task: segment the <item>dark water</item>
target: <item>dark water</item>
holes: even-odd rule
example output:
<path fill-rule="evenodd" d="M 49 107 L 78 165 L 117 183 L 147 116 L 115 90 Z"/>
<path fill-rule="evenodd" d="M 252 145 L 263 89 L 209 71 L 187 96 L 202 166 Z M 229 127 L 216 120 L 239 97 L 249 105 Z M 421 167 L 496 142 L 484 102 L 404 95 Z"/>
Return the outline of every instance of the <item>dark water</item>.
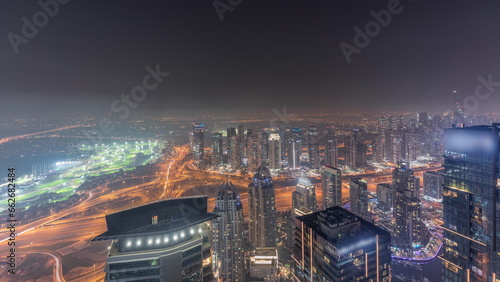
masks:
<path fill-rule="evenodd" d="M 393 260 L 393 282 L 412 281 L 419 281 L 442 282 L 442 261 L 437 257 L 432 261 L 425 264 L 421 264 L 417 266 L 414 266 L 406 264 L 398 264 L 398 260 Z M 401 275 L 407 278 L 404 280 L 400 279 L 396 276 Z M 442 248 L 438 254 L 441 255 L 442 253 Z"/>

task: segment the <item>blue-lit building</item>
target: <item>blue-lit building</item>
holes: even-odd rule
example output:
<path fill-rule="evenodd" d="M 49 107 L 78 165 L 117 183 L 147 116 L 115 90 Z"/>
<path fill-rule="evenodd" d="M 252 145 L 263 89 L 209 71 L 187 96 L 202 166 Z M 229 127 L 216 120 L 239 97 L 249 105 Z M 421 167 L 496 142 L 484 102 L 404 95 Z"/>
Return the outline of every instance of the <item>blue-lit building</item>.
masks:
<path fill-rule="evenodd" d="M 443 276 L 443 281 L 498 281 L 500 273 L 500 218 L 499 142 L 500 123 L 489 126 L 478 126 L 453 128 L 445 130 L 443 205 L 444 252 L 442 257 L 444 269 Z"/>
<path fill-rule="evenodd" d="M 391 281 L 391 254 L 390 250 L 391 240 L 390 233 L 340 207 L 336 206 L 321 211 L 297 217 L 295 221 L 296 226 L 295 231 L 293 254 L 295 265 L 294 274 L 299 281 L 319 281 L 323 282 L 332 281 Z"/>
<path fill-rule="evenodd" d="M 200 281 L 213 281 L 214 277 L 212 267 L 212 231 L 209 224 L 210 220 L 216 219 L 218 215 L 207 212 L 207 197 L 186 197 L 166 200 L 111 214 L 106 216 L 107 231 L 93 240 L 112 240 L 107 260 L 105 281 L 167 281 L 171 282 Z"/>

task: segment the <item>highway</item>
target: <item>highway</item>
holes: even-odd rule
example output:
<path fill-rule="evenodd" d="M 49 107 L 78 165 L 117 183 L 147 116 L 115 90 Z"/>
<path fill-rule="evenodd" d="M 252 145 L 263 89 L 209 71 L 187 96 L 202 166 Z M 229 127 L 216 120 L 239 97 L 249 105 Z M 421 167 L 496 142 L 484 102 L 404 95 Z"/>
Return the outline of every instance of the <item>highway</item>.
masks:
<path fill-rule="evenodd" d="M 97 187 L 88 193 L 87 198 L 75 206 L 42 219 L 16 226 L 16 247 L 19 256 L 34 255 L 51 255 L 56 261 L 56 268 L 53 272 L 53 279 L 60 281 L 104 281 L 104 269 L 109 243 L 104 241 L 90 242 L 94 237 L 106 231 L 104 215 L 118 211 L 168 198 L 175 197 L 198 195 L 205 195 L 209 196 L 208 210 L 212 211 L 215 204 L 214 197 L 216 189 L 225 181 L 227 176 L 218 172 L 197 170 L 193 167 L 191 159 L 187 157 L 190 149 L 186 146 L 174 147 L 174 153 L 157 165 L 157 172 L 153 175 L 136 176 L 125 179 L 120 179 Z M 275 180 L 276 207 L 279 212 L 291 209 L 292 193 L 295 189 L 295 181 L 285 180 Z M 244 215 L 248 217 L 248 185 L 252 179 L 247 175 L 231 175 L 230 180 L 239 191 L 244 208 Z M 374 191 L 376 184 L 390 181 L 391 172 L 374 176 L 368 176 L 369 191 Z M 7 243 L 8 234 L 5 229 L 0 232 L 0 251 L 7 254 Z M 347 185 L 347 179 L 344 179 L 342 193 L 343 202 L 349 201 L 349 193 Z M 320 183 L 315 183 L 318 206 L 321 208 L 322 198 Z M 72 255 L 72 261 L 62 261 L 65 270 L 62 274 L 61 260 L 64 255 Z M 26 280 L 37 278 L 38 271 L 20 277 Z M 92 265 L 83 266 L 79 265 L 84 261 L 94 261 Z M 437 169 L 433 167 L 428 170 Z"/>

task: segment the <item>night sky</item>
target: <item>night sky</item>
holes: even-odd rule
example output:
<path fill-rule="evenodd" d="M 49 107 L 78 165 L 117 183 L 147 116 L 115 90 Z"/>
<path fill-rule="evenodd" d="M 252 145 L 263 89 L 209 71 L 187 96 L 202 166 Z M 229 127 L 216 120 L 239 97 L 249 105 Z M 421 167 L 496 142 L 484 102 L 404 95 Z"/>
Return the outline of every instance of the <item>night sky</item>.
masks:
<path fill-rule="evenodd" d="M 224 12 L 222 22 L 211 1 L 172 1 L 74 0 L 59 6 L 59 11 L 25 44 L 20 44 L 16 54 L 9 38 L 10 32 L 22 37 L 23 16 L 33 23 L 33 15 L 43 9 L 34 1 L 5 0 L 0 2 L 0 35 L 0 91 L 2 99 L 1 119 L 13 114 L 82 113 L 106 114 L 114 100 L 138 85 L 147 73 L 145 67 L 159 64 L 161 72 L 170 72 L 169 76 L 138 105 L 137 110 L 167 111 L 173 109 L 267 109 L 287 107 L 311 109 L 319 107 L 340 111 L 348 109 L 369 110 L 416 110 L 421 111 L 448 110 L 453 100 L 452 90 L 457 90 L 459 99 L 473 94 L 480 74 L 486 78 L 491 74 L 494 81 L 500 81 L 500 1 L 426 0 L 400 1 L 398 14 L 392 14 L 391 19 L 359 54 L 353 54 L 349 65 L 338 44 L 345 42 L 354 46 L 355 26 L 364 30 L 367 23 L 374 20 L 370 11 L 386 10 L 392 1 L 354 0 L 332 1 L 277 1 L 243 0 L 230 11 Z M 478 111 L 500 110 L 500 86 L 490 98 L 480 103 Z M 230 2 L 221 0 L 222 6 Z"/>

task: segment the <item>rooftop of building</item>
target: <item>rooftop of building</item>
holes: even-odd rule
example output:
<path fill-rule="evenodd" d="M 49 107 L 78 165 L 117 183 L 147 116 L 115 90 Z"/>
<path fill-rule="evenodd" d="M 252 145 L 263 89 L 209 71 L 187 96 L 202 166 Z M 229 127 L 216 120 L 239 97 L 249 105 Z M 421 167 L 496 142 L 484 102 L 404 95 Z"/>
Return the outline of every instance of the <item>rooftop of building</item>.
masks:
<path fill-rule="evenodd" d="M 353 245 L 356 241 L 366 239 L 373 238 L 377 235 L 385 237 L 390 237 L 390 233 L 352 213 L 338 206 L 334 206 L 324 210 L 298 217 L 296 218 L 308 227 L 312 229 L 319 235 L 336 247 L 340 247 L 349 245 Z"/>
<path fill-rule="evenodd" d="M 171 232 L 202 223 L 218 217 L 218 215 L 207 212 L 207 196 L 198 196 L 196 197 L 188 197 L 169 199 L 138 207 L 129 209 L 112 214 L 106 215 L 106 219 L 107 231 L 93 239 L 93 241 L 104 240 L 117 239 L 159 234 L 166 232 Z"/>

